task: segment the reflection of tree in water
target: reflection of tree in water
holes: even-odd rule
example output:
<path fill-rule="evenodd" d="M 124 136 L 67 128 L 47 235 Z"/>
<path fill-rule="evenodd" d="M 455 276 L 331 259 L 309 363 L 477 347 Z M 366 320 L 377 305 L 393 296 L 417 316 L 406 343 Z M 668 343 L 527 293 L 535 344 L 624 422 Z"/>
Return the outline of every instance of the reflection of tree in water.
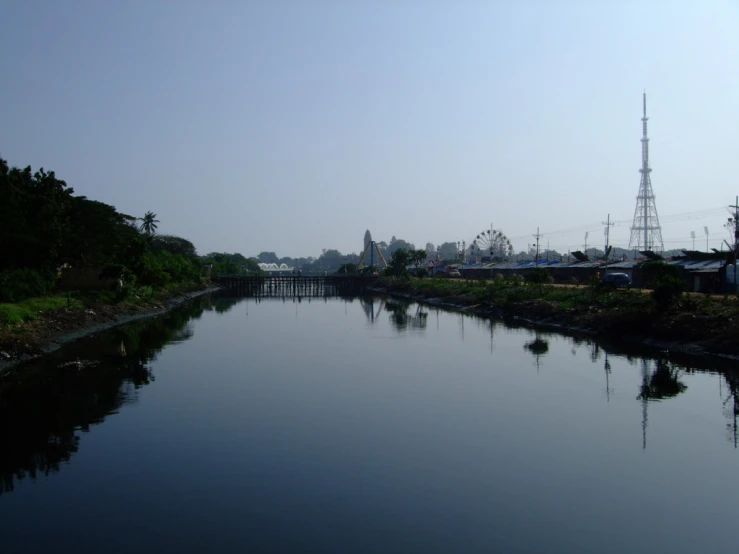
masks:
<path fill-rule="evenodd" d="M 688 387 L 679 380 L 680 373 L 679 369 L 672 367 L 668 361 L 664 359 L 657 359 L 655 365 L 655 371 L 649 375 L 647 370 L 644 372 L 639 396 L 636 398 L 647 400 L 659 400 L 673 397 L 685 391 Z M 644 363 L 648 368 L 648 360 L 644 359 Z"/>
<path fill-rule="evenodd" d="M 190 320 L 213 308 L 208 297 L 201 297 L 181 308 L 174 310 L 167 316 L 133 323 L 101 334 L 97 337 L 71 344 L 58 353 L 7 371 L 0 377 L 0 494 L 12 491 L 15 480 L 53 473 L 77 451 L 80 439 L 79 431 L 85 432 L 125 405 L 136 401 L 137 389 L 152 382 L 154 378 L 148 365 L 168 342 L 185 340 L 193 335 L 188 324 Z M 99 363 L 87 365 L 84 360 L 94 360 Z M 216 303 L 225 309 L 228 303 Z M 80 359 L 81 363 L 68 363 Z"/>
<path fill-rule="evenodd" d="M 642 402 L 642 448 L 646 450 L 646 442 L 648 422 L 648 401 L 662 400 L 673 397 L 687 390 L 687 386 L 679 380 L 679 369 L 671 366 L 669 362 L 665 359 L 657 359 L 655 363 L 655 370 L 650 374 L 649 368 L 650 364 L 650 360 L 646 358 L 642 358 L 642 383 L 640 389 L 640 393 L 636 398 Z"/>
<path fill-rule="evenodd" d="M 721 363 L 714 360 L 710 363 L 710 367 L 696 366 L 695 362 L 700 360 L 693 357 L 673 352 L 669 352 L 669 358 L 654 358 L 654 352 L 650 347 L 622 343 L 615 346 L 609 342 L 597 342 L 591 339 L 571 335 L 572 351 L 573 356 L 586 343 L 589 347 L 589 356 L 591 361 L 595 363 L 604 355 L 603 369 L 605 373 L 606 391 L 606 398 L 609 402 L 613 392 L 610 383 L 612 369 L 609 354 L 627 362 L 631 366 L 641 365 L 641 380 L 637 400 L 641 401 L 643 448 L 646 448 L 646 433 L 648 425 L 648 404 L 652 401 L 660 401 L 675 397 L 686 391 L 688 387 L 681 379 L 682 374 L 713 372 L 718 378 L 723 411 L 728 420 L 726 427 L 728 438 L 735 448 L 739 448 L 739 374 L 730 362 Z M 529 342 L 525 348 L 535 353 L 529 346 L 534 344 Z M 724 383 L 728 392 L 723 390 Z"/>
<path fill-rule="evenodd" d="M 421 304 L 416 304 L 416 308 L 415 313 L 411 314 L 410 309 L 412 303 L 393 300 L 388 300 L 386 304 L 386 309 L 390 315 L 390 320 L 398 332 L 408 328 L 421 330 L 426 328 L 428 314 Z"/>
<path fill-rule="evenodd" d="M 535 331 L 535 336 L 534 340 L 524 344 L 524 349 L 534 354 L 536 360 L 537 372 L 540 368 L 540 358 L 544 356 L 549 350 L 549 345 L 548 341 L 543 339 L 542 335 L 539 331 Z"/>

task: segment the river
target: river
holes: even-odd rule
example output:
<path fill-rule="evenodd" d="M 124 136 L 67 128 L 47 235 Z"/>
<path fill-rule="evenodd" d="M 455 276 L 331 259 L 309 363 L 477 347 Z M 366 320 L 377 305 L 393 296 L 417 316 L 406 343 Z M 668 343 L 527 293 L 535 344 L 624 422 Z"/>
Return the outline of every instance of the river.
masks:
<path fill-rule="evenodd" d="M 666 353 L 648 355 L 569 336 L 541 332 L 392 299 L 255 299 L 201 297 L 166 316 L 126 326 L 74 343 L 43 359 L 3 374 L 0 381 L 0 548 L 3 553 L 70 552 L 78 553 L 247 552 L 375 553 L 590 552 L 733 552 L 739 490 L 738 434 L 739 374 L 714 363 L 679 360 Z"/>

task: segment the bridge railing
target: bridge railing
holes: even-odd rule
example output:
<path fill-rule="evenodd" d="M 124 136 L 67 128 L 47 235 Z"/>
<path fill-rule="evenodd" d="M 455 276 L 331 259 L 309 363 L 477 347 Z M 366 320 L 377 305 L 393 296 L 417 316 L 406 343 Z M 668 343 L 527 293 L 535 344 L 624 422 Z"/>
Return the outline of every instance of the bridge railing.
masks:
<path fill-rule="evenodd" d="M 278 297 L 293 296 L 347 296 L 359 294 L 374 280 L 370 277 L 355 275 L 339 275 L 334 274 L 319 276 L 281 276 L 269 275 L 247 276 L 215 276 L 212 281 L 241 295 L 252 296 L 274 296 Z"/>

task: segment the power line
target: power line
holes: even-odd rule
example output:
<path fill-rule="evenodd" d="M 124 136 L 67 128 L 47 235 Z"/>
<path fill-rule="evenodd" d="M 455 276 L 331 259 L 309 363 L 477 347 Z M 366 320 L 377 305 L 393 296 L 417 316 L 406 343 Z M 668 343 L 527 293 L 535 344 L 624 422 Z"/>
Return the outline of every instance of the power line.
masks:
<path fill-rule="evenodd" d="M 695 219 L 700 219 L 714 215 L 725 214 L 726 207 L 720 207 L 704 209 L 665 215 L 660 217 L 662 223 L 667 222 L 674 222 Z M 595 231 L 604 224 L 600 222 L 594 222 L 574 227 L 550 231 L 546 231 L 548 237 L 586 231 Z M 612 224 L 617 227 L 630 224 L 631 220 L 625 219 L 620 220 L 612 220 Z M 510 240 L 515 240 L 526 239 L 529 235 L 518 236 L 510 237 Z"/>

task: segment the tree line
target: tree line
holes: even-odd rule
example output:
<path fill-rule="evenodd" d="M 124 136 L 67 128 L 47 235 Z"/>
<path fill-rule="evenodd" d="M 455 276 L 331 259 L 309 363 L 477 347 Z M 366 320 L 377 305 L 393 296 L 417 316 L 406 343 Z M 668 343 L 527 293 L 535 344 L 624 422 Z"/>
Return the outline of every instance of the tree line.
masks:
<path fill-rule="evenodd" d="M 49 293 L 55 288 L 60 268 L 66 267 L 109 269 L 125 275 L 127 287 L 144 286 L 159 288 L 173 284 L 198 282 L 201 278 L 203 264 L 207 263 L 241 272 L 249 270 L 259 271 L 256 263 L 236 254 L 210 254 L 201 258 L 189 240 L 177 236 L 157 234 L 158 221 L 154 212 L 148 212 L 141 218 L 118 212 L 114 206 L 74 194 L 74 189 L 52 171 L 41 169 L 33 172 L 30 166 L 24 168 L 10 167 L 6 160 L 0 159 L 0 284 L 0 302 L 12 302 Z"/>

